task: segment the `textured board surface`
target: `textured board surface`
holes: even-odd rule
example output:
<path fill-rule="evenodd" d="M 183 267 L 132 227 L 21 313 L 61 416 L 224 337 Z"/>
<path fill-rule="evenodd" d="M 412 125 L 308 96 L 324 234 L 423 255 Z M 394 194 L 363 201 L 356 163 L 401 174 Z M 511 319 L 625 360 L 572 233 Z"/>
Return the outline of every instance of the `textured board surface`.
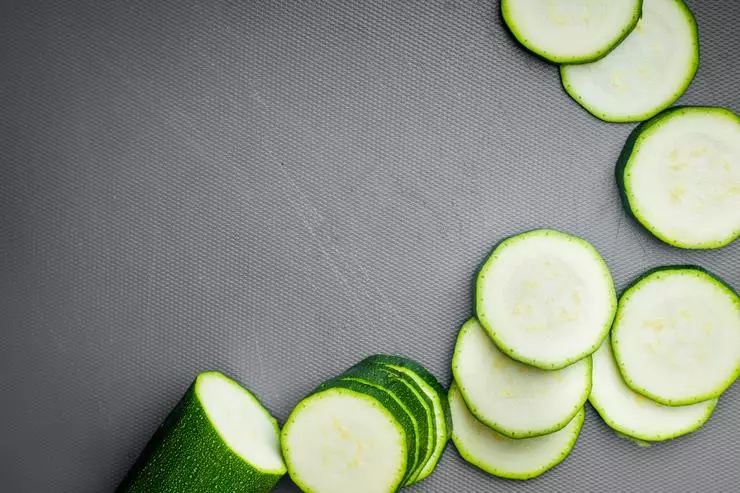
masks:
<path fill-rule="evenodd" d="M 0 3 L 0 437 L 0 474 L 3 492 L 111 492 L 161 421 L 199 370 L 221 368 L 252 388 L 282 421 L 299 398 L 318 383 L 374 352 L 398 352 L 422 361 L 446 384 L 456 329 L 472 314 L 472 274 L 498 239 L 534 227 L 554 227 L 585 237 L 603 253 L 620 290 L 641 271 L 665 263 L 699 263 L 740 289 L 740 242 L 714 252 L 683 252 L 655 241 L 622 213 L 613 176 L 614 162 L 632 126 L 599 122 L 571 101 L 561 89 L 556 68 L 524 52 L 503 29 L 496 1 L 309 2 L 197 0 L 68 1 L 6 0 Z M 617 437 L 589 409 L 581 438 L 567 461 L 537 480 L 519 484 L 490 477 L 463 463 L 451 445 L 433 476 L 407 491 L 731 492 L 740 482 L 740 384 L 729 389 L 706 428 L 690 436 L 645 450 Z M 689 1 L 700 27 L 701 68 L 681 103 L 725 105 L 740 112 L 740 3 L 728 0 Z M 286 479 L 276 491 L 297 491 Z"/>

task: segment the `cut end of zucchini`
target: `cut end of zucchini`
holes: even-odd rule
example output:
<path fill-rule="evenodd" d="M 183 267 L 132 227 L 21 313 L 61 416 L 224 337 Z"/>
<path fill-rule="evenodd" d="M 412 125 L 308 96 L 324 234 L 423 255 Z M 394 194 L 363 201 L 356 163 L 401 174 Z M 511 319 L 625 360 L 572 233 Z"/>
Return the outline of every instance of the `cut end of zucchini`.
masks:
<path fill-rule="evenodd" d="M 593 386 L 589 400 L 608 426 L 627 438 L 640 442 L 645 441 L 650 442 L 670 440 L 697 430 L 709 419 L 717 403 L 717 399 L 686 406 L 673 407 L 659 404 L 642 395 L 631 390 L 624 382 L 613 357 L 608 339 L 593 356 Z"/>
<path fill-rule="evenodd" d="M 630 122 L 646 120 L 672 104 L 683 94 L 697 71 L 699 60 L 698 36 L 696 23 L 692 14 L 681 0 L 644 0 L 641 19 L 627 38 L 605 57 L 593 63 L 561 66 L 561 77 L 564 88 L 573 99 L 595 116 L 603 120 L 613 122 Z"/>
<path fill-rule="evenodd" d="M 510 30 L 521 44 L 533 52 L 554 63 L 581 63 L 594 61 L 606 55 L 630 33 L 636 24 L 641 14 L 642 0 L 502 0 L 501 6 L 503 18 Z"/>
<path fill-rule="evenodd" d="M 449 398 L 453 421 L 453 441 L 463 459 L 488 473 L 499 477 L 523 480 L 533 478 L 553 468 L 567 457 L 573 448 L 582 427 L 585 413 L 582 408 L 567 426 L 554 433 L 540 437 L 520 439 L 512 439 L 500 434 L 480 423 L 468 409 L 458 387 L 453 383 L 449 391 Z"/>
<path fill-rule="evenodd" d="M 283 474 L 287 471 L 281 455 L 279 437 L 280 430 L 276 421 L 262 405 L 255 396 L 234 381 L 218 372 L 204 372 L 197 377 L 195 391 L 208 419 L 227 445 L 239 456 L 255 468 L 263 472 L 278 474 Z"/>
<path fill-rule="evenodd" d="M 500 433 L 511 438 L 522 438 L 539 436 L 554 432 L 566 426 L 584 405 L 591 389 L 591 359 L 587 357 L 563 369 L 550 371 L 538 369 L 513 360 L 499 351 L 475 319 L 471 319 L 461 327 L 453 357 L 452 369 L 458 389 L 465 400 L 468 408 L 479 420 Z"/>
<path fill-rule="evenodd" d="M 626 144 L 617 166 L 617 176 L 625 203 L 631 213 L 646 229 L 665 242 L 681 248 L 720 248 L 740 237 L 740 117 L 726 109 L 714 107 L 681 107 L 666 111 L 637 128 Z"/>
<path fill-rule="evenodd" d="M 407 451 L 404 431 L 392 415 L 378 402 L 367 395 L 347 389 L 333 388 L 314 394 L 303 400 L 295 409 L 284 426 L 282 447 L 291 478 L 304 491 L 318 493 L 343 493 L 350 491 L 361 493 L 391 493 L 399 487 L 406 472 Z"/>
<path fill-rule="evenodd" d="M 479 273 L 477 282 L 476 307 L 478 319 L 499 348 L 512 358 L 529 365 L 548 370 L 563 368 L 591 354 L 598 348 L 608 332 L 616 309 L 616 294 L 608 267 L 594 247 L 584 240 L 561 232 L 543 229 L 528 232 L 506 239 L 497 246 Z"/>
<path fill-rule="evenodd" d="M 621 298 L 612 333 L 612 346 L 615 358 L 626 384 L 635 391 L 659 403 L 670 406 L 687 405 L 716 398 L 733 383 L 740 373 L 740 298 L 726 285 L 703 270 L 694 267 L 677 266 L 657 269 L 646 274 L 625 291 Z"/>

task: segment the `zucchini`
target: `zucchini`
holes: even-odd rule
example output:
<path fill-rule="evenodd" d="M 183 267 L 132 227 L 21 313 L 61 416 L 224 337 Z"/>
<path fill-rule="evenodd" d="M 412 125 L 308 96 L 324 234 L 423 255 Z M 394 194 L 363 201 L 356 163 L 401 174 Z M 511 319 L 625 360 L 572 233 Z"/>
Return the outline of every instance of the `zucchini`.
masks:
<path fill-rule="evenodd" d="M 665 111 L 650 120 L 639 125 L 630 135 L 621 153 L 616 168 L 616 177 L 625 209 L 645 228 L 655 236 L 668 244 L 682 248 L 697 249 L 722 247 L 740 237 L 740 116 L 727 109 L 716 107 L 676 107 Z"/>
<path fill-rule="evenodd" d="M 646 120 L 673 104 L 684 92 L 691 82 L 697 70 L 699 62 L 699 48 L 696 22 L 691 12 L 681 0 L 644 0 L 641 18 L 634 29 L 624 41 L 605 57 L 592 63 L 573 65 L 562 65 L 560 69 L 562 84 L 568 94 L 579 104 L 596 117 L 608 122 L 630 122 Z"/>
<path fill-rule="evenodd" d="M 634 282 L 622 295 L 612 332 L 611 342 L 615 359 L 626 384 L 634 391 L 664 405 L 673 406 L 688 405 L 716 398 L 736 380 L 740 372 L 740 297 L 721 281 L 699 267 L 691 266 L 669 266 L 651 270 Z"/>
<path fill-rule="evenodd" d="M 528 232 L 506 239 L 498 244 L 481 269 L 477 279 L 476 310 L 480 323 L 501 351 L 518 361 L 545 370 L 561 369 L 593 353 L 607 335 L 615 313 L 617 301 L 613 282 L 607 265 L 593 246 L 585 240 L 554 230 L 541 229 Z"/>
<path fill-rule="evenodd" d="M 524 480 L 536 477 L 553 468 L 567 457 L 575 444 L 583 425 L 585 413 L 582 407 L 568 425 L 554 433 L 538 437 L 521 439 L 512 439 L 500 434 L 481 423 L 470 413 L 454 381 L 449 391 L 449 399 L 454 423 L 452 440 L 463 459 L 490 474 L 504 478 Z"/>
<path fill-rule="evenodd" d="M 433 416 L 431 410 L 432 406 L 431 402 L 416 385 L 413 381 L 407 381 L 404 375 L 390 368 L 364 363 L 355 366 L 338 377 L 342 380 L 361 381 L 381 388 L 393 394 L 410 417 L 415 431 L 416 444 L 418 448 L 416 462 L 409 475 L 404 481 L 404 485 L 413 484 L 417 479 L 421 470 L 429 459 L 436 443 Z"/>
<path fill-rule="evenodd" d="M 623 381 L 613 357 L 609 340 L 606 340 L 593 356 L 593 387 L 589 398 L 590 402 L 608 426 L 629 438 L 650 442 L 669 440 L 693 432 L 702 426 L 710 417 L 718 401 L 717 398 L 691 405 L 674 407 L 661 405 L 631 390 Z"/>
<path fill-rule="evenodd" d="M 401 356 L 387 355 L 374 355 L 366 358 L 363 362 L 383 365 L 392 368 L 414 380 L 431 401 L 433 408 L 433 413 L 435 440 L 435 446 L 426 464 L 415 481 L 420 481 L 427 477 L 436 467 L 450 437 L 452 430 L 452 420 L 446 391 L 436 378 L 424 367 L 416 361 Z"/>
<path fill-rule="evenodd" d="M 642 0 L 501 0 L 501 11 L 506 25 L 518 41 L 531 51 L 547 60 L 558 64 L 591 62 L 600 59 L 617 46 L 633 29 L 639 20 L 642 9 Z"/>
<path fill-rule="evenodd" d="M 388 395 L 360 383 L 345 381 L 321 387 L 298 404 L 284 425 L 282 435 L 282 449 L 290 476 L 302 491 L 314 493 L 344 493 L 350 491 L 360 493 L 394 493 L 402 484 L 408 472 L 408 460 L 413 457 L 409 447 L 409 429 L 398 420 L 398 409 Z"/>
<path fill-rule="evenodd" d="M 496 348 L 475 318 L 464 323 L 459 333 L 452 360 L 452 371 L 459 390 L 468 408 L 477 419 L 502 435 L 516 439 L 546 435 L 564 428 L 583 407 L 591 389 L 591 358 L 587 357 L 561 370 L 548 371 L 528 366 L 511 359 Z"/>
<path fill-rule="evenodd" d="M 132 468 L 117 489 L 119 493 L 230 493 L 236 492 L 267 493 L 287 471 L 280 452 L 279 436 L 280 432 L 277 422 L 261 404 L 256 397 L 233 380 L 218 372 L 206 372 L 198 375 L 183 397 L 156 432 Z"/>

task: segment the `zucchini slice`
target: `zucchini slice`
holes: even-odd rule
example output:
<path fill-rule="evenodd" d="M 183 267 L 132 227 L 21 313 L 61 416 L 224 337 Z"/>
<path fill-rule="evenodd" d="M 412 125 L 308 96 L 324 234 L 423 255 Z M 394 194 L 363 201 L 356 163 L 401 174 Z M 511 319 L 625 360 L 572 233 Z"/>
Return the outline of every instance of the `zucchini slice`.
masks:
<path fill-rule="evenodd" d="M 284 426 L 282 434 L 282 449 L 290 476 L 302 491 L 314 493 L 344 493 L 350 491 L 360 493 L 394 493 L 402 484 L 407 474 L 409 453 L 408 428 L 399 422 L 397 412 L 389 409 L 388 404 L 393 402 L 380 392 L 375 393 L 362 384 L 350 382 L 341 382 L 317 391 L 300 402 L 293 411 Z"/>
<path fill-rule="evenodd" d="M 589 401 L 609 427 L 629 438 L 651 442 L 669 440 L 693 432 L 702 426 L 710 417 L 718 401 L 717 398 L 691 405 L 674 407 L 661 405 L 633 391 L 625 384 L 614 360 L 609 341 L 607 339 L 593 356 L 593 385 Z"/>
<path fill-rule="evenodd" d="M 582 407 L 568 425 L 554 433 L 538 437 L 521 439 L 512 439 L 497 433 L 478 421 L 469 411 L 461 394 L 454 382 L 449 391 L 449 399 L 454 423 L 452 439 L 461 456 L 468 462 L 493 475 L 505 478 L 522 480 L 536 477 L 553 468 L 567 457 L 575 444 L 583 425 L 585 413 Z"/>
<path fill-rule="evenodd" d="M 404 357 L 391 355 L 374 355 L 365 359 L 362 363 L 368 363 L 384 365 L 401 373 L 413 380 L 431 401 L 432 405 L 435 440 L 435 446 L 426 464 L 422 469 L 415 482 L 423 480 L 435 469 L 450 437 L 452 430 L 452 421 L 446 391 L 436 378 L 424 367 L 416 361 Z"/>
<path fill-rule="evenodd" d="M 541 369 L 550 370 L 564 368 L 594 352 L 606 336 L 613 320 L 617 302 L 614 286 L 608 267 L 594 247 L 583 239 L 553 230 L 542 229 L 528 232 L 504 240 L 496 247 L 480 271 L 477 281 L 476 308 L 479 321 L 498 347 L 513 359 Z"/>
<path fill-rule="evenodd" d="M 374 385 L 392 393 L 410 417 L 415 431 L 416 444 L 418 448 L 416 462 L 403 485 L 409 485 L 416 482 L 421 470 L 429 459 L 436 445 L 436 436 L 434 432 L 434 425 L 431 400 L 418 388 L 415 382 L 407 380 L 404 375 L 390 368 L 369 363 L 361 363 L 351 368 L 339 377 L 342 380 L 358 381 Z"/>
<path fill-rule="evenodd" d="M 740 237 L 740 116 L 727 109 L 716 107 L 677 107 L 667 110 L 636 128 L 629 137 L 617 163 L 616 176 L 625 208 L 644 227 L 659 239 L 676 247 L 693 249 L 722 247 Z"/>
<path fill-rule="evenodd" d="M 633 390 L 661 404 L 672 406 L 688 405 L 716 398 L 733 383 L 740 372 L 740 297 L 721 281 L 696 266 L 669 266 L 652 270 L 643 275 L 622 294 L 612 333 L 611 342 L 615 359 L 626 384 Z"/>
<path fill-rule="evenodd" d="M 592 62 L 603 57 L 621 42 L 633 29 L 639 20 L 642 9 L 642 0 L 501 0 L 501 10 L 505 23 L 519 42 L 531 51 L 549 61 L 560 64 Z"/>
<path fill-rule="evenodd" d="M 499 351 L 475 319 L 471 319 L 462 326 L 453 355 L 452 370 L 455 380 L 468 408 L 481 422 L 503 435 L 516 439 L 545 435 L 561 429 L 567 425 L 585 404 L 591 389 L 591 358 L 587 357 L 563 369 L 551 371 L 542 370 L 517 362 Z"/>
<path fill-rule="evenodd" d="M 579 104 L 595 116 L 605 121 L 616 122 L 630 122 L 646 120 L 672 104 L 680 97 L 692 81 L 699 65 L 699 51 L 697 27 L 693 15 L 681 0 L 644 0 L 642 17 L 632 32 L 608 55 L 593 63 L 561 66 L 561 79 L 566 92 Z"/>
<path fill-rule="evenodd" d="M 157 431 L 117 490 L 121 493 L 167 493 L 183 491 L 194 493 L 223 493 L 239 491 L 265 493 L 271 490 L 286 471 L 280 450 L 279 436 L 280 432 L 277 422 L 261 404 L 254 395 L 226 376 L 217 372 L 205 372 L 198 376 L 177 405 Z"/>

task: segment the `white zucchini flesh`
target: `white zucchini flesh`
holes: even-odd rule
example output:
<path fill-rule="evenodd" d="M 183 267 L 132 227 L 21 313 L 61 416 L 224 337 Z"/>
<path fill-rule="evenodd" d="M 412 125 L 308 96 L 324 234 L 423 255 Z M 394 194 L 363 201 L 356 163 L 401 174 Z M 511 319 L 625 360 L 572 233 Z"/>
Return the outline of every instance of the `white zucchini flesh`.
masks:
<path fill-rule="evenodd" d="M 740 375 L 740 297 L 720 281 L 699 268 L 678 266 L 661 268 L 646 274 L 625 291 L 621 298 L 612 333 L 612 347 L 616 361 L 627 385 L 635 391 L 661 404 L 673 406 L 692 404 L 718 397 Z"/>
<path fill-rule="evenodd" d="M 478 319 L 499 348 L 513 359 L 543 369 L 561 369 L 595 352 L 607 334 L 613 319 L 617 301 L 613 283 L 608 267 L 594 247 L 584 240 L 558 231 L 544 229 L 531 231 L 506 239 L 496 247 L 477 277 L 476 308 Z"/>
<path fill-rule="evenodd" d="M 663 406 L 631 390 L 624 382 L 613 357 L 609 340 L 606 340 L 593 356 L 593 385 L 589 400 L 606 424 L 616 431 L 631 438 L 652 442 L 672 439 L 693 432 L 702 426 L 710 417 L 718 401 L 717 398 L 686 406 Z"/>
<path fill-rule="evenodd" d="M 731 111 L 723 108 L 697 107 L 681 107 L 664 112 L 645 124 L 645 128 L 636 130 L 636 136 L 625 147 L 622 172 L 623 193 L 632 214 L 648 230 L 665 242 L 682 248 L 714 248 L 723 246 L 740 237 L 740 118 Z"/>
<path fill-rule="evenodd" d="M 566 426 L 586 403 L 591 387 L 591 358 L 587 357 L 563 369 L 550 371 L 542 370 L 517 362 L 499 351 L 475 319 L 471 319 L 461 328 L 453 356 L 452 367 L 453 375 L 470 411 L 482 422 L 503 435 L 513 438 L 523 438 L 543 435 L 554 432 Z"/>
<path fill-rule="evenodd" d="M 567 426 L 551 434 L 533 438 L 517 439 L 508 438 L 483 425 L 469 411 L 454 381 L 448 393 L 453 421 L 452 439 L 461 456 L 468 462 L 493 475 L 511 479 L 529 479 L 540 475 L 563 461 L 570 453 L 580 433 L 584 419 L 584 409 L 580 410 Z"/>
<path fill-rule="evenodd" d="M 626 39 L 605 57 L 593 63 L 561 66 L 561 76 L 564 88 L 576 101 L 595 116 L 605 121 L 626 122 L 646 120 L 669 106 L 681 96 L 692 80 L 698 67 L 699 56 L 697 28 L 693 15 L 681 0 L 644 0 L 642 17 L 634 29 Z"/>
<path fill-rule="evenodd" d="M 501 7 L 505 22 L 518 41 L 530 50 L 548 60 L 557 63 L 582 63 L 596 60 L 604 56 L 632 31 L 641 14 L 642 0 L 502 0 Z"/>
<path fill-rule="evenodd" d="M 279 436 L 279 430 L 274 419 L 251 393 L 244 390 L 239 384 L 217 372 L 207 372 L 200 375 L 196 381 L 195 390 L 205 411 L 213 426 L 227 445 L 237 454 L 258 470 L 285 474 L 285 465 L 282 459 Z"/>
<path fill-rule="evenodd" d="M 314 394 L 301 401 L 291 415 L 283 428 L 282 441 L 283 451 L 290 476 L 303 491 L 315 493 L 344 493 L 348 491 L 363 493 L 389 493 L 397 490 L 405 474 L 407 453 L 404 430 L 390 413 L 377 401 L 367 395 L 341 388 L 332 388 Z"/>

